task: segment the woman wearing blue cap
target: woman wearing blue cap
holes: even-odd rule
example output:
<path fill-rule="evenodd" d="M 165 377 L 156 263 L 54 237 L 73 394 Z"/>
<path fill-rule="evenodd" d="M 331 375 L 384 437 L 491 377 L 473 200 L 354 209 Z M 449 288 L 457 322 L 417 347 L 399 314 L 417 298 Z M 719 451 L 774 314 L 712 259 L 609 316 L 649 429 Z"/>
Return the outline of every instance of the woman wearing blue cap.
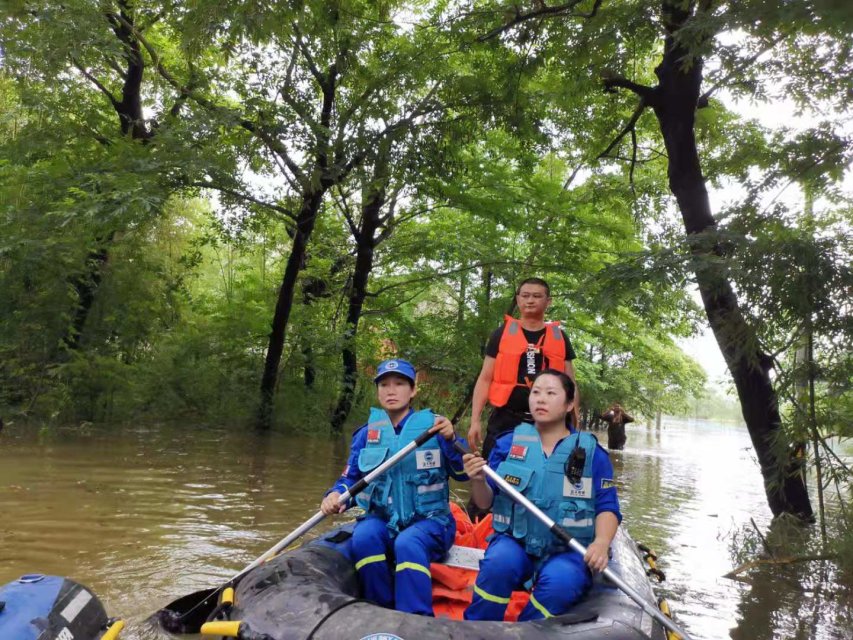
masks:
<path fill-rule="evenodd" d="M 466 481 L 461 455 L 453 449 L 454 429 L 450 421 L 427 410 L 414 412 L 410 404 L 416 393 L 416 372 L 412 364 L 402 358 L 380 362 L 375 379 L 380 409 L 372 409 L 367 423 L 354 432 L 347 466 L 338 481 L 327 493 L 321 504 L 322 511 L 327 514 L 337 513 L 352 505 L 337 505 L 340 495 L 382 462 L 413 441 L 426 430 L 439 436 L 430 439 L 368 486 L 356 499 L 367 513 L 356 523 L 352 541 L 355 566 L 364 597 L 382 606 L 410 613 L 433 616 L 430 563 L 441 559 L 453 543 L 456 525 L 450 513 L 448 476 Z"/>

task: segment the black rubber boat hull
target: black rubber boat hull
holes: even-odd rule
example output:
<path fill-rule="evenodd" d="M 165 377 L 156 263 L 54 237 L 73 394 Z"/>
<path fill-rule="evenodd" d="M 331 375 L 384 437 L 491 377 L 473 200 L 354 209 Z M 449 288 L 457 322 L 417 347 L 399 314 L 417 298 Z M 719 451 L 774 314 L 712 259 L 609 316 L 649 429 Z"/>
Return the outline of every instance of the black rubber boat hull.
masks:
<path fill-rule="evenodd" d="M 242 621 L 242 637 L 266 640 L 339 640 L 346 638 L 377 640 L 504 640 L 543 640 L 565 638 L 576 640 L 666 640 L 662 626 L 619 590 L 599 577 L 587 597 L 567 614 L 538 622 L 517 623 L 460 621 L 411 615 L 385 609 L 361 600 L 349 548 L 351 523 L 295 550 L 285 553 L 249 573 L 237 586 L 234 606 L 228 616 L 231 621 Z M 612 569 L 656 607 L 655 597 L 635 543 L 621 527 L 613 545 Z"/>

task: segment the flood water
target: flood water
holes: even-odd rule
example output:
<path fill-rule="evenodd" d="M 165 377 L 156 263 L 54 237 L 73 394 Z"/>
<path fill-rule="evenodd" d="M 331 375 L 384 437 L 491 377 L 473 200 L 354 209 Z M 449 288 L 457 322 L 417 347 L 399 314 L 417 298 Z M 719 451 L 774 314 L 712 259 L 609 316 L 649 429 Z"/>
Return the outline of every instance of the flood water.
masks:
<path fill-rule="evenodd" d="M 220 584 L 316 512 L 321 495 L 342 470 L 349 442 L 274 433 L 263 437 L 252 432 L 192 426 L 41 428 L 12 425 L 0 434 L 0 585 L 31 571 L 66 576 L 88 585 L 102 600 L 109 614 L 129 620 L 122 640 L 147 640 L 151 635 L 141 622 L 157 609 L 184 594 Z M 626 451 L 612 453 L 625 523 L 635 539 L 654 549 L 667 579 L 657 590 L 667 598 L 680 623 L 697 640 L 853 639 L 853 588 L 840 582 L 829 562 L 816 561 L 748 572 L 743 582 L 722 577 L 737 565 L 730 555 L 731 542 L 754 524 L 765 532 L 771 519 L 748 435 L 744 427 L 665 420 L 662 429 L 630 425 Z"/>

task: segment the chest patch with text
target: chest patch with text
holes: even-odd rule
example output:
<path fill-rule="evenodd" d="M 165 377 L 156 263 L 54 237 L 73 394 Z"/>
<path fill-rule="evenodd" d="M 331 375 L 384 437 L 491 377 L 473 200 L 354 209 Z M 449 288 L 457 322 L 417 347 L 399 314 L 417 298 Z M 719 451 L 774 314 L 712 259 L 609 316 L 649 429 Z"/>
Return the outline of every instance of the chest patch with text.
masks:
<path fill-rule="evenodd" d="M 367 435 L 367 442 L 371 444 L 380 442 L 381 434 L 380 430 L 376 429 L 369 429 Z"/>
<path fill-rule="evenodd" d="M 417 470 L 439 468 L 441 465 L 441 453 L 440 449 L 428 449 L 426 450 L 420 450 L 416 451 Z"/>
<path fill-rule="evenodd" d="M 563 477 L 563 497 L 580 498 L 592 498 L 592 478 L 587 477 L 581 478 L 580 483 L 572 484 L 567 477 Z"/>

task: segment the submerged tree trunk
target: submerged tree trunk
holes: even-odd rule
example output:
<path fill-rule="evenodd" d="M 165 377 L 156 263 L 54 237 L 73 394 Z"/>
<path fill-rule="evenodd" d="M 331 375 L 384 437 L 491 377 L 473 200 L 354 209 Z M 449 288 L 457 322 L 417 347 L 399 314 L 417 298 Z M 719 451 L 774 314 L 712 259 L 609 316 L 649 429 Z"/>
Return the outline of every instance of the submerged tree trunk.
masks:
<path fill-rule="evenodd" d="M 733 287 L 720 268 L 718 259 L 724 255 L 719 244 L 707 247 L 707 237 L 716 231 L 717 225 L 712 214 L 694 132 L 695 114 L 699 101 L 703 65 L 701 58 L 693 57 L 674 39 L 673 34 L 689 20 L 690 13 L 672 0 L 662 0 L 663 15 L 667 33 L 664 58 L 655 71 L 660 84 L 644 96 L 657 116 L 667 151 L 669 185 L 676 198 L 695 259 L 695 276 L 709 322 L 736 386 L 742 410 L 760 466 L 769 506 L 774 516 L 789 512 L 809 521 L 813 514 L 806 486 L 801 475 L 788 473 L 789 465 L 784 450 L 776 445 L 782 431 L 777 397 L 769 376 L 770 358 L 759 349 L 755 333 L 742 314 Z"/>
<path fill-rule="evenodd" d="M 106 12 L 104 16 L 123 48 L 126 66 L 123 71 L 123 80 L 120 100 L 109 94 L 110 104 L 118 117 L 120 134 L 145 144 L 153 137 L 152 131 L 145 123 L 141 95 L 145 66 L 139 41 L 132 28 L 135 20 L 132 9 L 127 0 L 118 1 L 119 13 Z M 104 268 L 109 260 L 109 252 L 117 233 L 103 233 L 95 248 L 87 256 L 84 272 L 73 279 L 71 285 L 77 295 L 77 305 L 74 311 L 74 318 L 62 341 L 68 349 L 77 350 L 81 345 L 81 339 L 103 277 Z M 111 143 L 105 139 L 100 142 L 106 145 Z M 88 73 L 87 77 L 93 80 Z"/>
<path fill-rule="evenodd" d="M 369 191 L 362 209 L 362 218 L 360 228 L 356 235 L 357 251 L 349 297 L 342 352 L 342 387 L 331 420 L 331 430 L 333 434 L 340 434 L 352 408 L 357 380 L 357 350 L 356 339 L 370 275 L 372 271 L 378 231 L 382 221 L 381 212 L 386 200 L 387 178 L 385 174 L 387 167 L 387 159 L 378 161 L 375 175 L 379 183 Z"/>
<path fill-rule="evenodd" d="M 86 270 L 72 281 L 72 285 L 77 296 L 77 304 L 72 323 L 63 341 L 67 349 L 76 350 L 80 348 L 84 328 L 90 312 L 94 304 L 96 293 L 103 277 L 103 273 L 109 257 L 107 246 L 105 245 L 97 249 L 89 252 L 86 262 Z"/>
<path fill-rule="evenodd" d="M 261 399 L 258 418 L 258 428 L 267 429 L 272 426 L 274 395 L 278 379 L 278 371 L 283 351 L 289 317 L 292 309 L 298 275 L 303 265 L 307 246 L 315 225 L 325 189 L 311 192 L 305 196 L 298 216 L 290 254 L 287 263 L 280 287 L 272 323 L 261 384 Z"/>
<path fill-rule="evenodd" d="M 315 299 L 327 296 L 328 285 L 325 279 L 318 277 L 305 277 L 302 286 L 302 298 L 303 306 L 308 307 Z M 316 368 L 314 360 L 314 352 L 311 342 L 303 338 L 301 347 L 303 358 L 303 372 L 304 384 L 307 389 L 313 389 L 316 378 Z M 303 264 L 302 269 L 306 266 Z"/>

